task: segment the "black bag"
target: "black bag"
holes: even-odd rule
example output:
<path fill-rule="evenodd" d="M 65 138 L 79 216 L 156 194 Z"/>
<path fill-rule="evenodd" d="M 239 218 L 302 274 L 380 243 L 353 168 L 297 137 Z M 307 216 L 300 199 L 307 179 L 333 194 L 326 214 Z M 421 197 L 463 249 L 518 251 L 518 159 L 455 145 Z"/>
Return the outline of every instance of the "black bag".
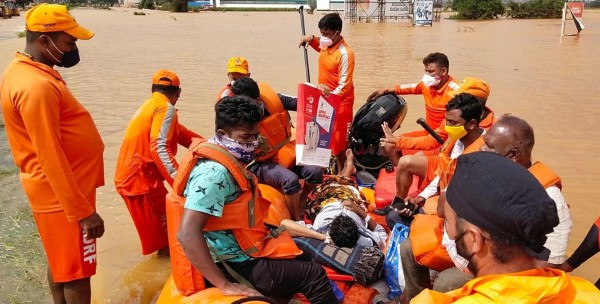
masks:
<path fill-rule="evenodd" d="M 354 117 L 350 132 L 349 145 L 354 155 L 356 165 L 358 170 L 365 170 L 372 174 L 376 178 L 380 169 L 390 162 L 388 157 L 379 153 L 380 140 L 384 135 L 381 125 L 386 121 L 393 132 L 398 129 L 406 116 L 407 108 L 406 100 L 394 94 L 386 94 L 369 103 L 364 104 L 358 111 Z"/>

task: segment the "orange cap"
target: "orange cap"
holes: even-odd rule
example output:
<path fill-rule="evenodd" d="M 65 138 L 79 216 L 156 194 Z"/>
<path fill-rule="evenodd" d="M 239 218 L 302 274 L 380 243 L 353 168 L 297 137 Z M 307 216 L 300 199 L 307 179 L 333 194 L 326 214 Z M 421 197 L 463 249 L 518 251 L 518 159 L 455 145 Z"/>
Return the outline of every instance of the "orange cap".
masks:
<path fill-rule="evenodd" d="M 169 70 L 163 69 L 161 69 L 156 72 L 153 76 L 152 84 L 153 84 L 178 87 L 180 86 L 180 81 L 178 76 L 173 72 Z"/>
<path fill-rule="evenodd" d="M 447 93 L 451 98 L 461 93 L 468 93 L 479 98 L 487 99 L 490 93 L 490 89 L 487 83 L 483 80 L 478 78 L 472 77 L 466 77 L 461 83 L 458 89 L 451 91 Z"/>
<path fill-rule="evenodd" d="M 243 74 L 249 74 L 249 66 L 248 62 L 245 58 L 241 57 L 237 56 L 239 57 L 233 57 L 229 59 L 227 67 L 227 73 L 231 73 L 235 72 Z"/>
<path fill-rule="evenodd" d="M 26 26 L 26 30 L 33 32 L 64 32 L 78 39 L 85 40 L 90 40 L 94 35 L 95 33 L 79 25 L 74 18 L 68 11 L 66 6 L 63 5 L 43 3 L 33 7 L 25 14 Z"/>

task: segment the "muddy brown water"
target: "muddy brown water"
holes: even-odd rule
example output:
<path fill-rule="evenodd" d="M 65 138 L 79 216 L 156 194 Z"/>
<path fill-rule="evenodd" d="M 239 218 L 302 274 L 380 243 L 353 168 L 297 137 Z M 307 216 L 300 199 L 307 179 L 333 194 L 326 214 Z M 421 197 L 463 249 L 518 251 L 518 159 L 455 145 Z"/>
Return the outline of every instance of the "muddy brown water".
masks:
<path fill-rule="evenodd" d="M 152 72 L 160 68 L 170 68 L 180 75 L 183 93 L 177 105 L 181 123 L 208 137 L 212 133 L 214 116 L 212 109 L 215 97 L 226 81 L 226 62 L 229 57 L 239 55 L 248 57 L 253 78 L 267 82 L 279 92 L 295 94 L 298 82 L 305 82 L 303 55 L 297 44 L 301 28 L 297 12 L 220 12 L 177 14 L 151 11 L 145 16 L 133 16 L 133 9 L 118 8 L 113 10 L 76 9 L 73 13 L 79 22 L 97 33 L 92 40 L 79 42 L 82 61 L 76 68 L 60 70 L 74 94 L 91 112 L 105 142 L 106 186 L 98 190 L 98 209 L 106 224 L 106 234 L 99 242 L 98 274 L 92 278 L 94 303 L 148 303 L 155 299 L 170 271 L 168 260 L 141 256 L 138 238 L 128 212 L 113 186 L 114 167 L 121 139 L 129 119 L 143 100 L 149 96 Z M 511 113 L 527 120 L 534 128 L 536 135 L 534 159 L 546 162 L 562 177 L 565 197 L 570 205 L 574 223 L 568 250 L 569 255 L 576 248 L 600 212 L 600 186 L 596 178 L 600 169 L 596 150 L 600 133 L 600 81 L 598 77 L 600 46 L 600 11 L 585 11 L 583 20 L 586 27 L 581 36 L 560 38 L 560 20 L 500 20 L 477 22 L 460 22 L 445 19 L 431 27 L 413 28 L 404 23 L 344 24 L 343 35 L 356 52 L 355 86 L 356 90 L 355 110 L 361 106 L 370 92 L 381 87 L 418 81 L 423 73 L 422 58 L 430 52 L 439 51 L 450 56 L 450 73 L 459 80 L 467 76 L 476 76 L 488 81 L 492 91 L 488 104 L 497 113 Z M 25 41 L 17 38 L 16 32 L 23 30 L 23 16 L 0 22 L 0 69 L 12 60 L 14 52 L 23 49 Z M 419 130 L 415 120 L 425 114 L 421 96 L 408 96 L 409 110 L 401 131 Z M 600 254 L 576 270 L 575 274 L 595 282 L 600 274 Z M 322 14 L 305 15 L 308 33 L 318 33 L 316 25 Z M 317 53 L 310 51 L 309 58 L 313 83 L 317 77 Z M 570 24 L 566 29 L 575 31 Z"/>

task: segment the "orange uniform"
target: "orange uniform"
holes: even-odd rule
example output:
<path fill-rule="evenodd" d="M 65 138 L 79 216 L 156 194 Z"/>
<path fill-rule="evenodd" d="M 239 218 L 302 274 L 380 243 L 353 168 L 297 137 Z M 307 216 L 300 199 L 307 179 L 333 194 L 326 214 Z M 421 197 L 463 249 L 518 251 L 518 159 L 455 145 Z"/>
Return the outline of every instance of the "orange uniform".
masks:
<path fill-rule="evenodd" d="M 86 240 L 88 248 L 87 255 L 93 257 L 85 261 L 74 256 L 82 256 L 84 252 L 81 229 L 78 222 L 94 213 L 96 188 L 104 185 L 103 157 L 104 145 L 90 114 L 72 95 L 59 72 L 48 66 L 19 53 L 5 71 L 0 88 L 0 99 L 8 139 L 15 162 L 19 168 L 22 185 L 31 205 L 49 261 L 49 265 L 55 282 L 64 282 L 90 276 L 95 273 L 95 240 Z M 73 253 L 73 245 L 81 249 Z"/>
<path fill-rule="evenodd" d="M 423 151 L 436 149 L 441 146 L 431 135 L 427 134 L 428 135 L 414 137 L 408 136 L 401 136 L 397 138 L 396 146 L 399 149 L 424 150 Z M 479 127 L 487 131 L 498 119 L 494 114 L 492 110 L 486 107 L 485 111 L 489 114 L 479 123 Z M 446 123 L 444 118 L 439 127 L 435 131 L 440 137 L 441 139 L 445 141 L 448 139 L 448 135 L 444 127 Z"/>
<path fill-rule="evenodd" d="M 346 149 L 348 134 L 352 120 L 354 97 L 353 75 L 355 64 L 354 52 L 342 38 L 338 43 L 322 50 L 319 44 L 319 39 L 313 39 L 310 43 L 311 47 L 320 53 L 319 58 L 319 67 L 318 80 L 319 84 L 324 84 L 330 89 L 332 94 L 338 95 L 342 98 L 340 106 L 337 110 L 337 116 L 344 121 L 338 121 L 339 126 L 346 126 L 346 130 L 342 132 L 335 132 L 331 141 L 332 154 L 337 155 Z"/>
<path fill-rule="evenodd" d="M 227 84 L 219 93 L 217 96 L 216 101 L 216 102 L 220 101 L 223 97 L 232 96 L 234 95 L 231 88 L 231 84 Z"/>
<path fill-rule="evenodd" d="M 120 150 L 115 175 L 115 185 L 118 193 L 122 196 L 128 207 L 140 236 L 143 254 L 149 254 L 168 245 L 165 221 L 165 196 L 167 191 L 164 185 L 165 179 L 171 186 L 178 167 L 175 157 L 178 143 L 188 148 L 193 137 L 201 137 L 178 123 L 177 110 L 162 93 L 154 92 L 150 98 L 143 103 L 134 115 L 127 128 Z"/>
<path fill-rule="evenodd" d="M 600 296 L 600 291 L 591 283 L 583 279 L 569 275 L 560 270 L 545 268 L 543 269 L 534 269 L 515 273 L 487 275 L 475 278 L 468 282 L 461 288 L 445 293 L 441 293 L 427 289 L 422 291 L 418 296 L 412 299 L 410 303 L 436 303 L 440 304 L 453 303 L 520 303 L 524 304 L 545 303 L 597 303 Z"/>
<path fill-rule="evenodd" d="M 423 95 L 425 103 L 426 123 L 433 129 L 438 128 L 445 117 L 446 105 L 452 98 L 446 93 L 458 89 L 460 85 L 450 75 L 448 81 L 439 89 L 435 90 L 435 87 L 426 87 L 421 80 L 417 83 L 401 85 L 396 85 L 395 90 L 395 94 L 400 95 L 407 95 L 411 94 L 416 95 Z"/>

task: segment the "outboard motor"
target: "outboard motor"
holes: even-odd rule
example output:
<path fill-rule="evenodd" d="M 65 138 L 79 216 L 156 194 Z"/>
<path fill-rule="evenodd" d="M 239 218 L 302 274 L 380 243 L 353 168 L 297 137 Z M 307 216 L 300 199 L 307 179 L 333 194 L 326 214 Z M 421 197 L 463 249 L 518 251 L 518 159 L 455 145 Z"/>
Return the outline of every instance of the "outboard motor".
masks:
<path fill-rule="evenodd" d="M 360 184 L 374 184 L 381 168 L 391 164 L 388 157 L 383 152 L 380 148 L 380 139 L 385 136 L 381 126 L 383 122 L 387 122 L 393 132 L 398 129 L 406 116 L 407 110 L 407 105 L 404 99 L 394 94 L 385 94 L 371 102 L 363 105 L 358 111 L 354 117 L 350 132 L 349 141 L 349 146 L 353 153 L 354 157 L 354 162 L 357 169 L 357 179 Z"/>

